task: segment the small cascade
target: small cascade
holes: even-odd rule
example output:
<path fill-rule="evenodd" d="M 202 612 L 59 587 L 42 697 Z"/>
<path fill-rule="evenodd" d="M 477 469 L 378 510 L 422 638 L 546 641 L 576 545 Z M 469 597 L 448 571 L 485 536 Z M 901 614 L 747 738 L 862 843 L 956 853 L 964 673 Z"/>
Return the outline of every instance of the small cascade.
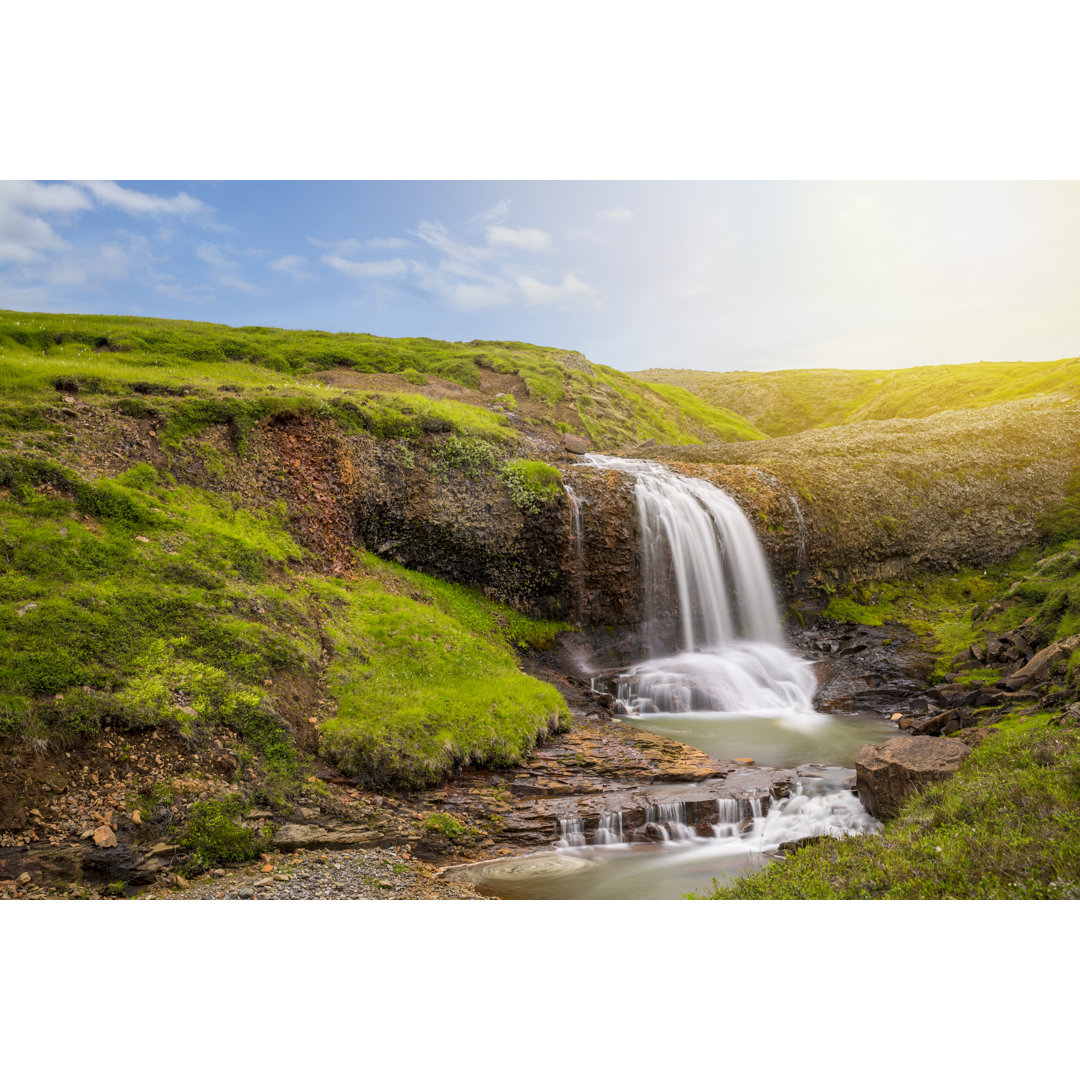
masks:
<path fill-rule="evenodd" d="M 647 808 L 646 819 L 643 830 L 647 836 L 653 829 L 663 842 L 694 840 L 697 834 L 686 823 L 685 805 L 680 802 L 672 802 L 653 805 Z"/>
<path fill-rule="evenodd" d="M 798 539 L 798 544 L 796 560 L 796 572 L 801 572 L 807 568 L 806 551 L 806 523 L 798 499 L 795 495 L 791 495 L 790 499 L 796 518 L 798 529 L 797 535 Z"/>
<path fill-rule="evenodd" d="M 574 588 L 572 594 L 574 598 L 572 617 L 578 623 L 583 622 L 584 612 L 585 572 L 585 549 L 583 515 L 583 508 L 587 502 L 568 484 L 563 484 L 570 507 L 570 528 L 573 556 Z"/>
<path fill-rule="evenodd" d="M 559 818 L 560 840 L 556 842 L 556 847 L 582 847 L 586 845 L 586 840 L 583 821 L 579 818 Z"/>
<path fill-rule="evenodd" d="M 620 810 L 601 816 L 597 827 L 595 841 L 596 845 L 610 845 L 623 843 L 623 815 Z"/>
<path fill-rule="evenodd" d="M 765 557 L 749 520 L 731 496 L 703 479 L 683 476 L 655 462 L 585 455 L 585 465 L 633 474 L 640 532 L 645 637 L 651 657 L 619 676 L 613 690 L 629 714 L 708 712 L 812 712 L 812 697 L 816 683 L 811 667 L 784 648 L 778 608 Z"/>

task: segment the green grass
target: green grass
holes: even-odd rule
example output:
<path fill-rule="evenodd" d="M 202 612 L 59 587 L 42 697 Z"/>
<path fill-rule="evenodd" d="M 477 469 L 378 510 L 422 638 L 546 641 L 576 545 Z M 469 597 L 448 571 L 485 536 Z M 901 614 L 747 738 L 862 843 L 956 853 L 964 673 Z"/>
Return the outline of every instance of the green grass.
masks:
<path fill-rule="evenodd" d="M 1074 728 L 1056 727 L 1044 715 L 1017 719 L 983 741 L 962 764 L 954 779 L 931 787 L 909 800 L 881 835 L 822 840 L 792 853 L 787 859 L 729 887 L 715 887 L 709 899 L 1080 899 L 1080 733 Z"/>
<path fill-rule="evenodd" d="M 504 766 L 521 762 L 544 735 L 566 726 L 566 705 L 555 689 L 521 673 L 508 640 L 518 629 L 508 624 L 492 635 L 500 614 L 459 588 L 402 570 L 400 581 L 413 586 L 412 595 L 387 591 L 385 577 L 374 576 L 353 582 L 322 581 L 313 589 L 330 616 L 325 626 L 337 653 L 329 671 L 329 686 L 338 703 L 337 714 L 322 727 L 322 753 L 341 768 L 371 786 L 415 788 L 433 783 L 461 764 Z"/>
<path fill-rule="evenodd" d="M 764 437 L 730 410 L 714 408 L 683 390 L 645 384 L 613 369 L 592 365 L 579 353 L 516 342 L 448 342 L 422 338 L 381 338 L 366 334 L 296 331 L 145 318 L 0 312 L 0 425 L 30 429 L 47 427 L 42 409 L 51 403 L 46 390 L 111 400 L 125 413 L 166 421 L 166 442 L 173 445 L 210 423 L 233 423 L 240 444 L 251 426 L 283 411 L 315 411 L 384 438 L 412 438 L 427 432 L 450 431 L 508 443 L 519 437 L 501 412 L 437 396 L 430 380 L 436 376 L 475 390 L 489 371 L 520 377 L 526 394 L 541 410 L 534 423 L 589 435 L 597 449 L 618 449 L 650 438 L 677 443 Z M 400 376 L 402 391 L 343 391 L 322 384 L 312 374 L 332 368 Z M 502 405 L 517 408 L 513 394 L 501 396 Z"/>
<path fill-rule="evenodd" d="M 922 637 L 939 655 L 931 678 L 938 680 L 949 670 L 953 657 L 976 642 L 984 642 L 987 631 L 1004 633 L 1032 620 L 1025 634 L 1031 643 L 1039 648 L 1080 631 L 1080 540 L 1071 540 L 1045 548 L 1026 548 L 1008 561 L 982 570 L 964 567 L 950 575 L 925 575 L 906 579 L 849 586 L 834 595 L 824 613 L 838 621 L 880 626 L 887 622 L 904 624 Z M 973 616 L 986 610 L 997 601 L 1003 609 L 984 621 L 976 622 Z"/>
<path fill-rule="evenodd" d="M 12 457 L 5 460 L 0 496 L 0 734 L 45 746 L 68 747 L 107 729 L 166 727 L 203 746 L 219 728 L 237 732 L 278 795 L 301 765 L 270 684 L 285 670 L 318 676 L 323 632 L 336 644 L 328 679 L 338 712 L 325 731 L 325 751 L 331 759 L 384 785 L 433 783 L 461 761 L 503 764 L 520 761 L 541 736 L 565 722 L 565 706 L 557 692 L 519 672 L 513 646 L 545 648 L 565 625 L 531 620 L 474 592 L 364 557 L 361 577 L 347 582 L 303 570 L 304 556 L 280 517 L 248 511 L 225 496 L 167 482 L 148 464 L 136 465 L 115 481 L 87 482 L 58 467 Z"/>

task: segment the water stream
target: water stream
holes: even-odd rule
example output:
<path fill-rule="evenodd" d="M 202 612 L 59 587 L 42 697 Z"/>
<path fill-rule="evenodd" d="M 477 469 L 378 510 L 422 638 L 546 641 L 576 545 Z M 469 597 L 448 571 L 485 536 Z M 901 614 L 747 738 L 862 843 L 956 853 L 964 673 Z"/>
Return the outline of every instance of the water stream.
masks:
<path fill-rule="evenodd" d="M 574 817 L 559 820 L 560 838 L 550 851 L 451 869 L 451 877 L 476 883 L 481 892 L 506 898 L 671 898 L 708 889 L 713 878 L 726 881 L 759 868 L 783 842 L 812 836 L 874 831 L 879 827 L 849 788 L 859 747 L 896 731 L 878 716 L 835 716 L 816 713 L 812 703 L 816 682 L 811 665 L 786 648 L 772 580 L 753 527 L 735 500 L 703 479 L 682 476 L 655 462 L 585 455 L 585 467 L 616 470 L 633 475 L 641 546 L 643 629 L 648 655 L 612 678 L 594 680 L 594 688 L 612 691 L 627 722 L 676 739 L 721 759 L 752 758 L 757 764 L 785 768 L 815 764 L 812 774 L 801 777 L 790 794 L 776 800 L 720 798 L 708 819 L 700 817 L 701 791 L 695 799 L 694 824 L 688 824 L 687 801 L 668 797 L 648 807 L 643 825 L 627 831 L 621 812 L 609 812 L 593 826 L 591 841 L 584 821 Z M 575 542 L 582 534 L 582 502 L 571 497 Z"/>

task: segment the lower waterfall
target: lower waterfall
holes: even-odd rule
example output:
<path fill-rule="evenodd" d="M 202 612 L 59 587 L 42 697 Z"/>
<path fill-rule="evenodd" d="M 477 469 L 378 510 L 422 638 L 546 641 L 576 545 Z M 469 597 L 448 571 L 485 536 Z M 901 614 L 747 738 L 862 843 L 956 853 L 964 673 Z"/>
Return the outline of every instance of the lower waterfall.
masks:
<path fill-rule="evenodd" d="M 712 712 L 742 713 L 759 711 L 811 714 L 815 680 L 809 664 L 784 648 L 779 612 L 766 560 L 751 523 L 733 498 L 703 479 L 683 476 L 656 462 L 589 454 L 583 459 L 588 467 L 621 471 L 633 475 L 640 533 L 644 619 L 643 629 L 649 655 L 617 678 L 615 695 L 629 714 Z"/>

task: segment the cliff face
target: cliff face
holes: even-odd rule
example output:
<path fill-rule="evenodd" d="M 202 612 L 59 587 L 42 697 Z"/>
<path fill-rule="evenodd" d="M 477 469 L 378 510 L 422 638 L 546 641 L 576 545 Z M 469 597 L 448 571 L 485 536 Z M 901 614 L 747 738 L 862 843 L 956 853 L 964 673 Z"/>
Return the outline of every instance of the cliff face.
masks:
<path fill-rule="evenodd" d="M 732 493 L 753 522 L 781 591 L 790 599 L 839 582 L 880 579 L 1001 561 L 1038 538 L 1037 518 L 1063 500 L 1070 475 L 1080 466 L 1080 406 L 1007 404 L 979 410 L 947 413 L 920 420 L 872 421 L 756 443 L 640 448 L 636 456 L 658 459 L 687 474 L 702 477 Z M 354 439 L 350 455 L 355 473 L 348 491 L 355 538 L 379 554 L 448 579 L 479 587 L 488 595 L 533 614 L 565 619 L 617 635 L 641 623 L 639 538 L 631 476 L 585 466 L 553 445 L 532 447 L 532 452 L 557 463 L 581 508 L 576 527 L 572 499 L 565 493 L 532 514 L 517 510 L 495 472 L 439 468 L 436 442 L 406 468 L 391 444 Z"/>

